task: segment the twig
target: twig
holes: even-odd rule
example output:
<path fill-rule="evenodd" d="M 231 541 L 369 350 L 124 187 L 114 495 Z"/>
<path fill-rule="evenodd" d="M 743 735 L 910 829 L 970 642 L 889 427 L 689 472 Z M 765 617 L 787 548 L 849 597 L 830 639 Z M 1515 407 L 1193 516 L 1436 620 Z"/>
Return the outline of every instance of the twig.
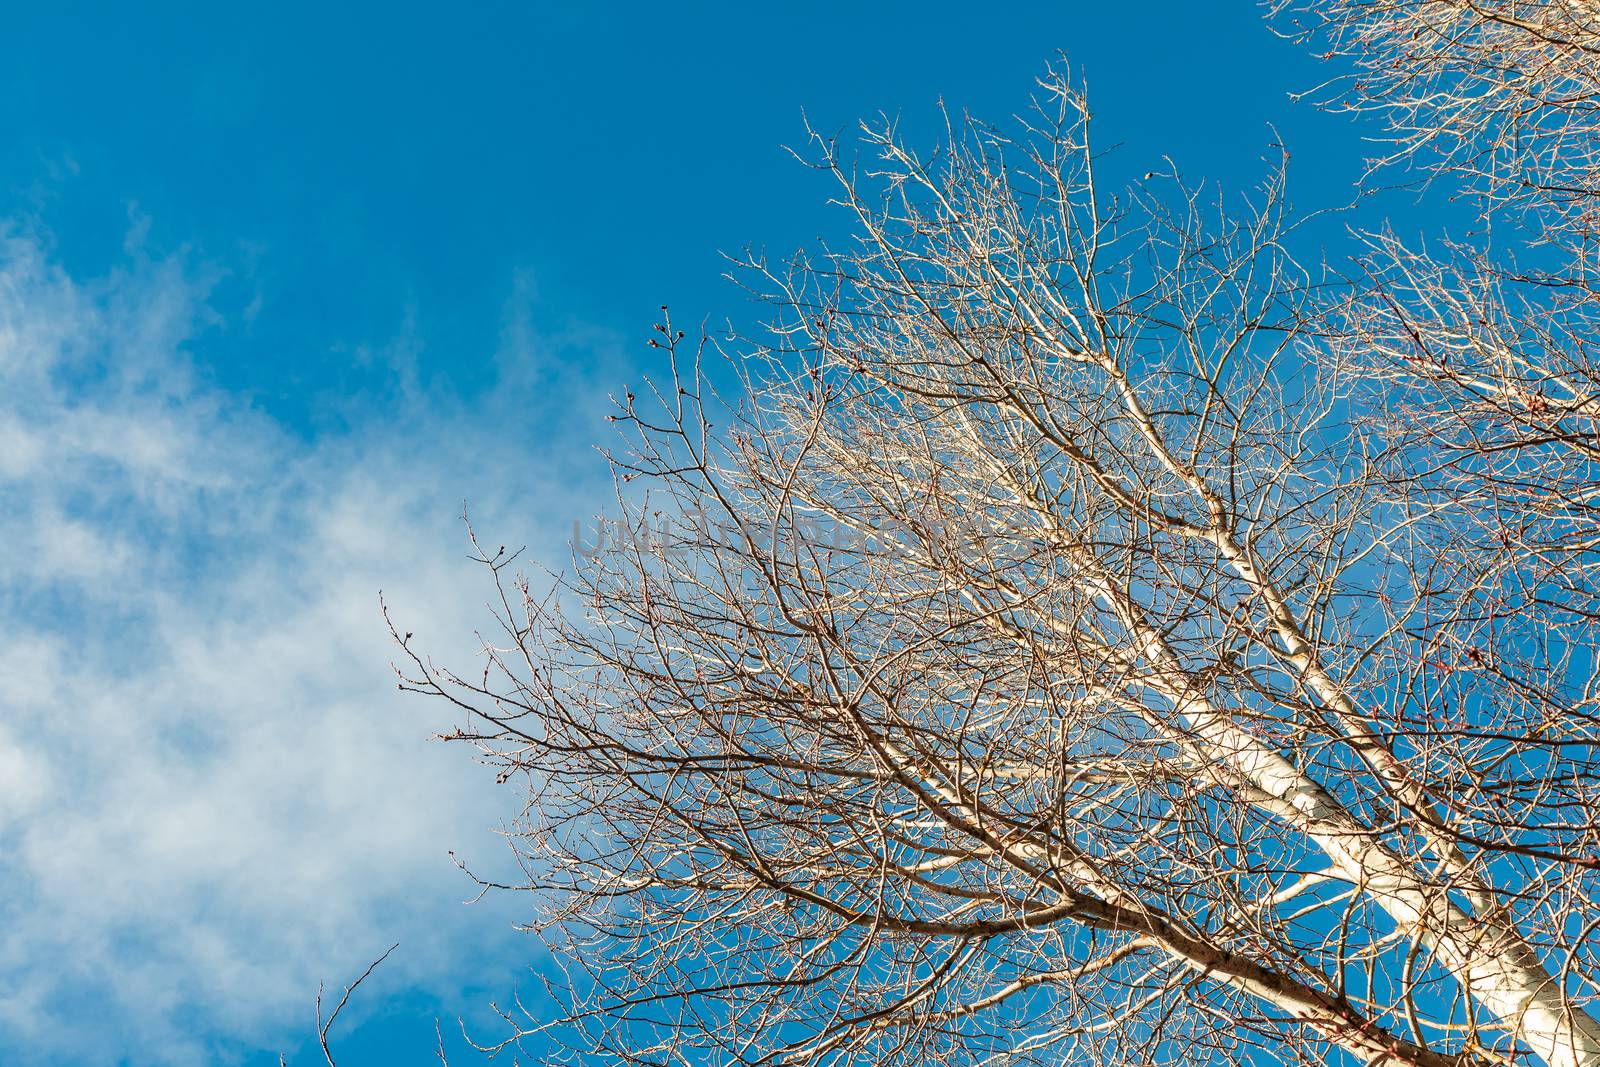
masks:
<path fill-rule="evenodd" d="M 322 1002 L 324 987 L 320 982 L 316 1001 L 319 1044 L 329 1067 L 337 1067 L 328 1042 L 328 1033 L 337 1018 L 348 1002 L 351 994 L 398 946 L 397 942 L 370 964 L 358 978 L 344 989 L 343 995 L 325 1022 L 322 1016 Z"/>

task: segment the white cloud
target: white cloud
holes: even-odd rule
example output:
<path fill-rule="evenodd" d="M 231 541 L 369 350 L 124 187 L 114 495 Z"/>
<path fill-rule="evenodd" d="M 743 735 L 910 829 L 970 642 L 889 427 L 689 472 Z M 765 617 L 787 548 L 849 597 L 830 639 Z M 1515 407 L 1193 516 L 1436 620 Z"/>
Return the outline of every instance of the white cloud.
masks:
<path fill-rule="evenodd" d="M 51 264 L 37 241 L 0 234 L 0 833 L 0 1046 L 44 1062 L 209 1062 L 220 1053 L 211 1034 L 267 1046 L 303 1018 L 319 978 L 341 980 L 392 940 L 406 945 L 389 966 L 408 979 L 444 990 L 486 959 L 526 957 L 533 947 L 507 932 L 509 902 L 461 908 L 469 888 L 445 855 L 452 846 L 490 867 L 497 857 L 489 826 L 516 806 L 462 750 L 425 741 L 449 724 L 445 708 L 396 693 L 387 666 L 394 653 L 377 612 L 378 590 L 430 646 L 462 660 L 488 591 L 466 555 L 458 514 L 464 498 L 496 536 L 537 535 L 535 554 L 557 555 L 584 483 L 569 429 L 592 407 L 586 370 L 532 350 L 569 348 L 592 367 L 606 337 L 538 338 L 512 299 L 500 391 L 475 406 L 427 395 L 408 376 L 398 409 L 352 412 L 351 430 L 307 443 L 259 412 L 202 384 L 183 353 L 186 340 L 212 323 L 203 282 L 179 260 L 141 260 L 97 281 L 76 281 Z"/>

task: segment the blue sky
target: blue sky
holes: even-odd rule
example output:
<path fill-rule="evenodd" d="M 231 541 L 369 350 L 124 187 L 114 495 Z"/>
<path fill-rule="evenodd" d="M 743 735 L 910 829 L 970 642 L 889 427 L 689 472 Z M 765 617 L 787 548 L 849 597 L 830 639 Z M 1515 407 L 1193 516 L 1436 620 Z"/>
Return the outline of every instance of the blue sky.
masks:
<path fill-rule="evenodd" d="M 757 244 L 779 254 L 842 225 L 825 182 L 782 150 L 803 140 L 802 110 L 825 131 L 888 110 L 914 138 L 935 136 L 938 100 L 999 121 L 1023 108 L 1034 79 L 1059 50 L 1086 76 L 1112 174 L 1140 175 L 1170 156 L 1185 175 L 1244 190 L 1258 181 L 1276 135 L 1292 149 L 1291 192 L 1305 209 L 1347 199 L 1363 148 L 1357 128 L 1287 100 L 1326 72 L 1264 27 L 1254 4 L 1034 5 L 551 5 L 527 1 L 457 11 L 434 5 L 4 4 L 0 85 L 0 626 L 0 1057 L 8 1063 L 98 1064 L 311 1063 L 309 1012 L 317 981 L 344 982 L 393 941 L 402 946 L 351 1009 L 341 1065 L 430 1063 L 434 1017 L 483 1019 L 485 1003 L 534 988 L 535 945 L 511 931 L 523 904 L 494 898 L 471 907 L 447 849 L 492 872 L 502 853 L 492 830 L 518 806 L 461 752 L 427 743 L 444 712 L 393 694 L 376 594 L 383 588 L 407 624 L 459 661 L 483 612 L 456 518 L 465 499 L 489 534 L 558 563 L 572 522 L 603 508 L 604 473 L 593 453 L 606 392 L 647 371 L 649 325 L 664 302 L 683 320 L 749 320 L 756 312 L 722 277 L 719 253 Z"/>

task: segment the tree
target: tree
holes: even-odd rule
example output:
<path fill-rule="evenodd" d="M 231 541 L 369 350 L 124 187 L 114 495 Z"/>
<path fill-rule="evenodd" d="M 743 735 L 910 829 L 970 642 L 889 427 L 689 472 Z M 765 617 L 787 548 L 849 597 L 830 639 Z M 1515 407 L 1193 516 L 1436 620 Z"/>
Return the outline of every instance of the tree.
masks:
<path fill-rule="evenodd" d="M 1400 158 L 1472 181 L 1485 207 L 1483 235 L 1434 258 L 1376 233 L 1346 279 L 1314 277 L 1295 263 L 1281 169 L 1235 212 L 1181 186 L 1098 190 L 1084 100 L 1067 77 L 1052 75 L 1014 132 L 957 122 L 937 156 L 922 159 L 887 126 L 866 128 L 863 169 L 826 138 L 812 142 L 858 226 L 857 245 L 783 265 L 747 264 L 774 311 L 767 334 L 728 346 L 748 366 L 725 404 L 703 364 L 712 347 L 658 325 L 668 375 L 618 405 L 629 448 L 612 456 L 625 523 L 544 594 L 504 551 L 480 554 L 496 578 L 498 634 L 471 675 L 436 667 L 405 636 L 402 685 L 460 706 L 460 738 L 532 788 L 517 847 L 544 908 L 538 925 L 572 968 L 564 1039 L 597 1059 L 640 1063 L 1381 1062 L 1436 1067 L 1531 1060 L 1557 1066 L 1598 1063 L 1600 569 L 1600 394 L 1593 264 L 1598 20 L 1579 0 L 1330 0 L 1277 18 L 1358 65 L 1328 100 L 1389 115 Z M 1525 267 L 1502 249 L 1504 233 L 1533 238 Z M 512 1043 L 546 1024 L 511 1013 Z"/>

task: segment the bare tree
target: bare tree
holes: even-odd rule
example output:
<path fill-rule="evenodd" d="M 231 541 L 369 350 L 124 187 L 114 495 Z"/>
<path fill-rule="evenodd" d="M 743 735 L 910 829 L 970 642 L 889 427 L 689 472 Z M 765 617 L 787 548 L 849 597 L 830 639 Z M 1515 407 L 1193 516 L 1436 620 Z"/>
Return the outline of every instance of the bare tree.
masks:
<path fill-rule="evenodd" d="M 1085 105 L 1067 78 L 1053 77 L 1014 134 L 957 122 L 937 156 L 922 159 L 887 126 L 869 128 L 859 169 L 825 138 L 813 143 L 858 225 L 858 245 L 779 268 L 748 264 L 775 311 L 768 333 L 727 347 L 747 368 L 732 386 L 668 320 L 657 327 L 671 375 L 618 404 L 630 447 L 612 457 L 630 536 L 610 536 L 545 594 L 494 552 L 498 625 L 481 671 L 457 675 L 406 649 L 402 685 L 460 706 L 459 737 L 532 786 L 518 848 L 544 908 L 539 925 L 572 969 L 560 1034 L 582 1055 L 635 1063 L 1363 1062 L 1426 1065 L 1600 1063 L 1596 994 L 1600 820 L 1596 391 L 1586 203 L 1566 186 L 1585 182 L 1593 9 L 1575 2 L 1346 0 L 1317 6 L 1317 33 L 1380 69 L 1340 99 L 1400 114 L 1399 135 L 1442 145 L 1434 162 L 1474 169 L 1553 249 L 1539 273 L 1497 262 L 1489 239 L 1436 260 L 1375 235 L 1355 283 L 1317 282 L 1293 262 L 1281 175 L 1229 212 L 1186 187 L 1097 190 Z M 513 1012 L 511 1044 L 548 1023 Z"/>

